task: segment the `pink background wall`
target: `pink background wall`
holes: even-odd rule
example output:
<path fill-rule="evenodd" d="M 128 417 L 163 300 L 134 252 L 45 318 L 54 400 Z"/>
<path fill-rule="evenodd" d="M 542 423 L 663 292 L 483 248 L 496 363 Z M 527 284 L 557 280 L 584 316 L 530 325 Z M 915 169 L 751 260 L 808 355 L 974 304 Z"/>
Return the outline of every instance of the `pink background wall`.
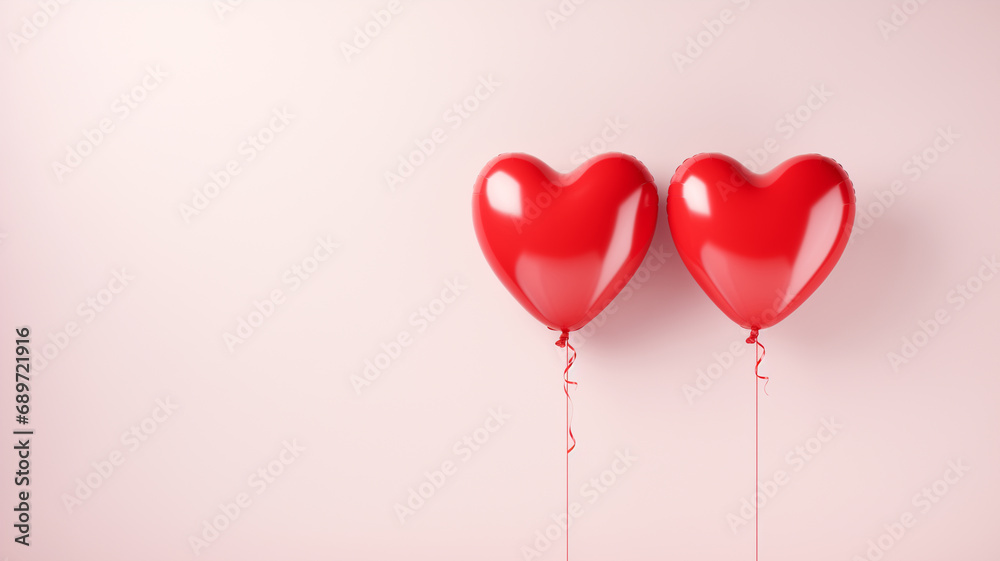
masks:
<path fill-rule="evenodd" d="M 760 512 L 761 559 L 990 560 L 1000 555 L 996 534 L 1000 464 L 997 348 L 1000 283 L 982 263 L 1000 252 L 997 179 L 989 166 L 1000 147 L 999 4 L 985 1 L 701 2 L 392 2 L 247 2 L 219 15 L 224 1 L 76 2 L 61 6 L 18 0 L 0 5 L 0 186 L 1 358 L 8 374 L 0 386 L 0 559 L 177 560 L 196 556 L 206 559 L 524 559 L 548 528 L 557 539 L 539 558 L 563 558 L 562 536 L 551 524 L 564 502 L 562 356 L 551 334 L 514 303 L 488 268 L 473 237 L 469 196 L 479 168 L 501 151 L 526 151 L 565 171 L 586 158 L 580 148 L 631 153 L 657 177 L 662 198 L 675 167 L 698 151 L 720 151 L 770 168 L 796 153 L 819 152 L 839 160 L 853 177 L 859 203 L 858 235 L 825 285 L 787 321 L 763 333 L 770 395 L 761 401 L 761 481 L 774 492 Z M 752 346 L 698 288 L 676 255 L 662 214 L 647 269 L 599 326 L 580 336 L 570 491 L 582 514 L 572 527 L 573 559 L 751 559 L 754 524 L 739 513 L 754 489 Z M 14 544 L 13 330 L 25 324 L 33 330 L 31 548 Z M 391 188 L 385 177 L 427 137 L 435 150 Z M 441 487 L 401 523 L 394 508 L 427 481 L 427 472 Z M 367 359 L 385 369 L 355 392 Z M 392 360 L 377 355 L 401 336 L 409 343 Z M 258 326 L 227 346 L 247 317 Z M 67 162 L 67 145 L 87 154 Z M 226 187 L 205 189 L 214 173 Z M 376 36 L 355 38 L 367 23 Z"/>

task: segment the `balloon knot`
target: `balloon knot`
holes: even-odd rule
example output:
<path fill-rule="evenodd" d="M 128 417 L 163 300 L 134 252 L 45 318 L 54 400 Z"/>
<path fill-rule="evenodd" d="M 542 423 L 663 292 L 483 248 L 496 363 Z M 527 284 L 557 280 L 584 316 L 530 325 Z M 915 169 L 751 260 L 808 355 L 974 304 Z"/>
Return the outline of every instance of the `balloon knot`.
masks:
<path fill-rule="evenodd" d="M 568 331 L 563 331 L 560 337 L 555 344 L 561 348 L 565 348 L 568 343 L 569 335 Z"/>
<path fill-rule="evenodd" d="M 746 340 L 746 344 L 753 344 L 757 343 L 757 340 L 759 332 L 758 328 L 752 328 L 750 335 Z"/>

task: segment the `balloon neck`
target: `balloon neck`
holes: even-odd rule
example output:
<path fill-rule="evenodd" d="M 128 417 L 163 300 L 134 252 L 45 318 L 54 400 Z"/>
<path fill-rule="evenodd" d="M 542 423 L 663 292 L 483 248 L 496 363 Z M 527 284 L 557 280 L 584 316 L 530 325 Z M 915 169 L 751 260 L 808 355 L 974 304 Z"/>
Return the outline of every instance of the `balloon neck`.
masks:
<path fill-rule="evenodd" d="M 561 335 L 555 344 L 561 348 L 565 348 L 568 343 L 569 335 L 569 331 L 562 331 Z"/>
<path fill-rule="evenodd" d="M 755 328 L 751 328 L 750 336 L 746 340 L 746 344 L 756 344 L 759 332 L 759 328 L 753 327 Z"/>

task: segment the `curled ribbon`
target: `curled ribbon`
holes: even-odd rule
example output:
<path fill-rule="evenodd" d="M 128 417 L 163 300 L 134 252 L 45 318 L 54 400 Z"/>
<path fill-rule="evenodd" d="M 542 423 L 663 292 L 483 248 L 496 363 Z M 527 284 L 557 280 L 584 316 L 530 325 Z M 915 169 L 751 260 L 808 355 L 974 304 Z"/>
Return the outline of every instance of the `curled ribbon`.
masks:
<path fill-rule="evenodd" d="M 759 328 L 752 328 L 750 335 L 746 340 L 746 344 L 755 344 L 755 355 L 756 359 L 755 368 L 755 376 L 759 379 L 765 380 L 764 389 L 764 393 L 767 394 L 766 388 L 769 381 L 769 377 L 759 375 L 759 366 L 763 359 L 766 352 L 765 348 L 758 340 Z M 759 350 L 759 354 L 756 352 Z"/>
<path fill-rule="evenodd" d="M 567 400 L 567 454 L 575 448 L 576 444 L 576 440 L 573 434 L 571 426 L 571 421 L 570 406 L 572 402 L 569 392 L 569 385 L 577 385 L 577 382 L 569 380 L 568 374 L 577 357 L 575 349 L 569 342 L 569 333 L 564 330 L 555 345 L 566 350 L 566 365 L 564 371 L 564 390 Z M 572 356 L 569 355 L 572 350 Z"/>

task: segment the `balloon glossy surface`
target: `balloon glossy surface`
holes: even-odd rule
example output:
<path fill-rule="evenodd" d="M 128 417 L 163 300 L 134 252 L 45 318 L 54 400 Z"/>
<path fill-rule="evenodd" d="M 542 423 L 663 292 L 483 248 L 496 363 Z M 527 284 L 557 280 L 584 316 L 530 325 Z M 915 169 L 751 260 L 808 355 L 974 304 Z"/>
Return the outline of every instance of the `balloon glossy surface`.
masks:
<path fill-rule="evenodd" d="M 653 179 L 643 165 L 629 155 L 605 154 L 591 159 L 569 174 L 559 174 L 538 159 L 524 154 L 503 154 L 487 164 L 476 182 L 473 197 L 473 216 L 477 237 L 487 261 L 506 288 L 528 312 L 551 329 L 565 332 L 579 329 L 603 310 L 625 285 L 638 268 L 651 242 L 657 219 L 658 197 Z"/>
<path fill-rule="evenodd" d="M 679 255 L 700 286 L 726 315 L 745 329 L 762 329 L 778 323 L 802 304 L 826 278 L 842 254 L 849 238 L 855 215 L 855 198 L 852 184 L 843 168 L 833 160 L 815 154 L 794 157 L 764 175 L 754 174 L 732 158 L 718 154 L 701 154 L 684 161 L 672 178 L 667 197 L 668 222 Z"/>

